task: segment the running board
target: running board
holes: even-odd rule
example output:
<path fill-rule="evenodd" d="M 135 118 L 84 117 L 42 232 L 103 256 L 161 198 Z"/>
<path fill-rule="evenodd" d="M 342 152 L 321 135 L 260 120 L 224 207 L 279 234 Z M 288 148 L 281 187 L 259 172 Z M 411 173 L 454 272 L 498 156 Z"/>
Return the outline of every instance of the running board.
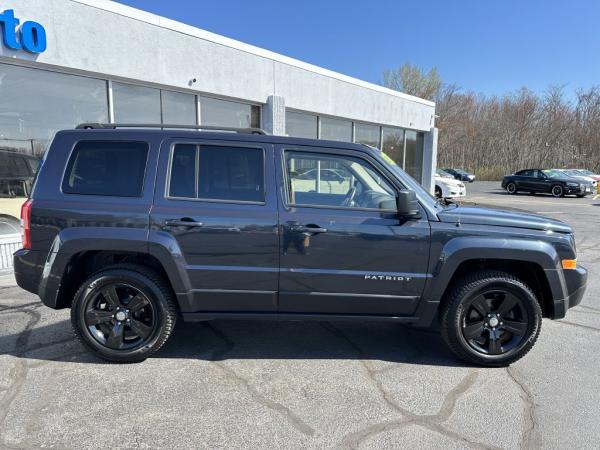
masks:
<path fill-rule="evenodd" d="M 214 320 L 263 320 L 296 321 L 381 321 L 401 323 L 417 323 L 420 318 L 412 316 L 359 315 L 329 314 L 314 314 L 292 313 L 248 313 L 226 312 L 197 312 L 195 313 L 182 313 L 183 321 L 190 322 L 196 322 Z"/>

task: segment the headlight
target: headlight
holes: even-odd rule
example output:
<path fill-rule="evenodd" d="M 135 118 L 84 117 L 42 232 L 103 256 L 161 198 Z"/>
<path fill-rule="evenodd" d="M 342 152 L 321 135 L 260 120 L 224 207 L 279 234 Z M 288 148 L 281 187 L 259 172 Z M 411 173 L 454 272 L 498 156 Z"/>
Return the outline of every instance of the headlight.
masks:
<path fill-rule="evenodd" d="M 577 183 L 571 182 L 567 182 L 567 186 L 572 187 L 579 187 L 579 184 Z"/>

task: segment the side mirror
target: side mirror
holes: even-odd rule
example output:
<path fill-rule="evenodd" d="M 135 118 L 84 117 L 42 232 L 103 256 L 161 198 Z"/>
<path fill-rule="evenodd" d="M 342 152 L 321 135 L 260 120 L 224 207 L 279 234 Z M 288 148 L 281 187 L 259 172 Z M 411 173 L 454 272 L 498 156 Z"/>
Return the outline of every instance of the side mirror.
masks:
<path fill-rule="evenodd" d="M 418 201 L 416 197 L 416 193 L 412 190 L 403 190 L 399 191 L 396 199 L 396 203 L 398 215 L 402 217 L 412 218 L 416 218 L 420 217 L 420 213 Z"/>

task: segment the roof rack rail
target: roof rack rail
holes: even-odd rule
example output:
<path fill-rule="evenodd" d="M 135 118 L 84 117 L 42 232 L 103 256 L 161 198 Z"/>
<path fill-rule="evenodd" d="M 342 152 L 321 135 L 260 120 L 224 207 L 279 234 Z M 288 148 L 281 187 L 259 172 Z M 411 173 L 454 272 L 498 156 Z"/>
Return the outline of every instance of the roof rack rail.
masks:
<path fill-rule="evenodd" d="M 214 126 L 192 125 L 159 124 L 143 124 L 121 123 L 82 123 L 76 126 L 76 129 L 106 129 L 129 128 L 148 128 L 171 129 L 190 129 L 202 131 L 217 131 L 232 132 L 246 134 L 266 135 L 267 133 L 260 128 L 248 128 L 226 127 Z"/>

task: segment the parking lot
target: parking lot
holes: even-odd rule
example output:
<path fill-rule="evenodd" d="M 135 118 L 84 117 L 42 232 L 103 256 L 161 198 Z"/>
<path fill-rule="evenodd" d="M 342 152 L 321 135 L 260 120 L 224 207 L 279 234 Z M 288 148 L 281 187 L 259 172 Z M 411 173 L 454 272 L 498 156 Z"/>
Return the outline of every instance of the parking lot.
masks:
<path fill-rule="evenodd" d="M 11 274 L 0 276 L 0 447 L 13 448 L 266 448 L 403 448 L 410 447 L 537 448 L 597 448 L 599 438 L 600 392 L 598 388 L 600 323 L 600 256 L 600 200 L 504 194 L 497 183 L 480 182 L 468 185 L 468 201 L 496 206 L 511 206 L 565 220 L 575 228 L 580 262 L 590 270 L 590 281 L 584 301 L 561 321 L 544 321 L 537 345 L 526 357 L 507 369 L 485 369 L 464 365 L 448 351 L 436 332 L 406 328 L 388 323 L 247 322 L 237 321 L 179 325 L 173 337 L 158 354 L 141 364 L 118 365 L 105 363 L 88 354 L 73 338 L 68 310 L 54 311 L 42 306 L 36 297 L 17 288 Z"/>

